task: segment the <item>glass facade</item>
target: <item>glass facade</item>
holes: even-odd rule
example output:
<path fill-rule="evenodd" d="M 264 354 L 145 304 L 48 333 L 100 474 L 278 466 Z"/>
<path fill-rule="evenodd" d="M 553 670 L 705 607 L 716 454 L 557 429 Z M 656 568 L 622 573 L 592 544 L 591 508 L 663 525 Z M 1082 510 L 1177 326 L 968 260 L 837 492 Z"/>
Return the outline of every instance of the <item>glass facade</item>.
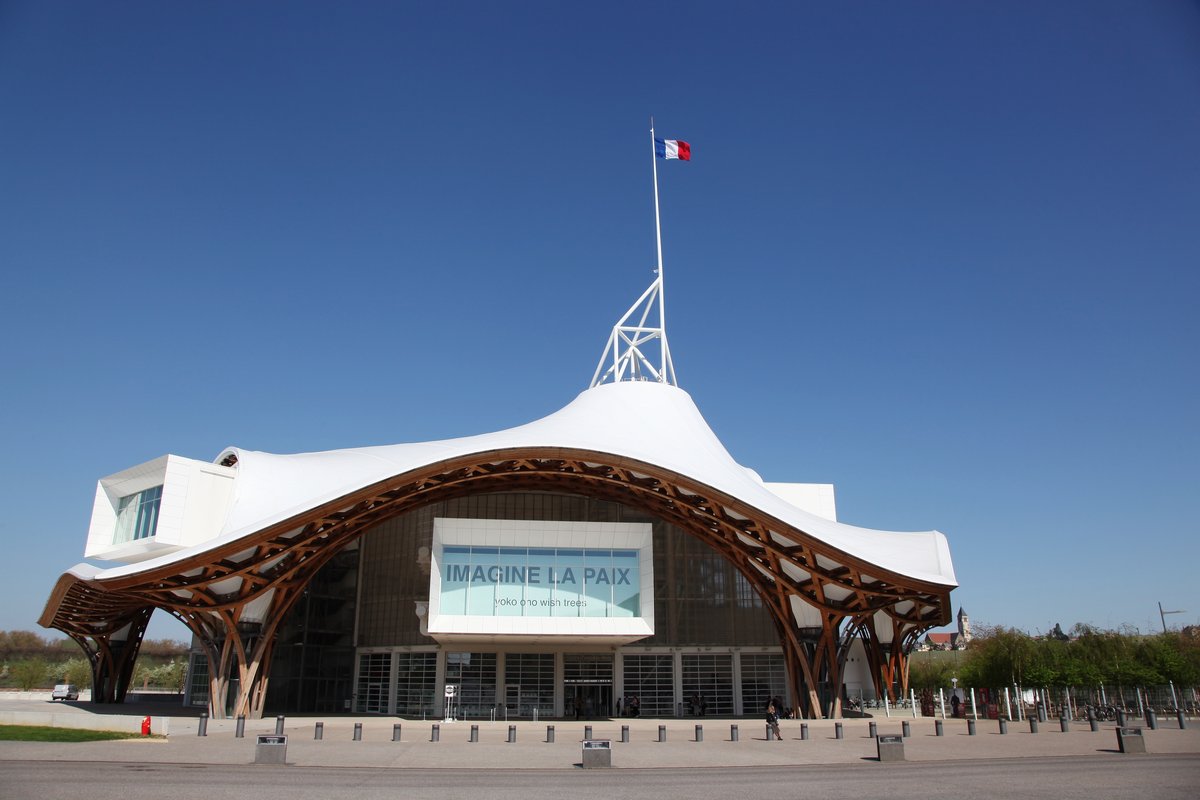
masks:
<path fill-rule="evenodd" d="M 458 718 L 489 718 L 496 709 L 497 669 L 497 653 L 447 652 L 446 657 L 446 684 L 456 686 L 454 704 Z"/>
<path fill-rule="evenodd" d="M 396 694 L 395 713 L 400 715 L 423 718 L 435 715 L 441 711 L 436 694 L 436 679 L 437 653 L 429 651 L 395 653 L 396 679 Z"/>
<path fill-rule="evenodd" d="M 389 692 L 391 680 L 391 669 L 392 653 L 360 653 L 355 698 L 355 711 L 359 713 L 387 713 L 389 706 Z"/>
<path fill-rule="evenodd" d="M 359 566 L 359 548 L 357 540 L 343 548 L 314 576 L 279 628 L 267 691 L 266 708 L 302 712 L 341 712 L 350 711 L 354 688 L 355 652 L 353 639 Z"/>
<path fill-rule="evenodd" d="M 749 714 L 765 711 L 768 704 L 774 698 L 782 699 L 787 697 L 786 686 L 786 671 L 783 655 L 775 653 L 765 653 L 751 654 L 741 655 L 741 694 L 744 713 Z"/>
<path fill-rule="evenodd" d="M 647 655 L 625 655 L 623 662 L 623 679 L 622 693 L 627 707 L 636 700 L 638 716 L 675 716 L 676 712 L 674 685 L 674 657 L 670 654 L 651 654 Z"/>
<path fill-rule="evenodd" d="M 505 703 L 507 716 L 529 718 L 536 714 L 540 717 L 550 717 L 554 715 L 554 693 L 555 659 L 553 653 L 506 653 L 505 658 Z"/>
<path fill-rule="evenodd" d="M 758 714 L 765 696 L 785 696 L 786 683 L 776 628 L 752 587 L 731 564 L 706 544 L 674 526 L 621 504 L 577 495 L 536 492 L 509 492 L 477 495 L 436 503 L 376 524 L 320 571 L 281 626 L 268 688 L 266 713 L 357 710 L 361 713 L 393 713 L 407 717 L 440 716 L 446 707 L 442 684 L 456 685 L 455 713 L 462 718 L 522 718 L 572 715 L 577 697 L 583 713 L 613 714 L 618 699 L 639 698 L 641 716 L 686 715 L 690 696 L 703 697 L 707 715 Z M 579 653 L 566 646 L 559 655 L 550 641 L 537 648 L 499 643 L 447 646 L 422 633 L 420 613 L 428 602 L 435 518 L 651 523 L 653 536 L 655 634 L 610 653 Z M 483 542 L 443 555 L 473 569 L 477 549 L 495 567 L 530 567 L 529 554 Z M 552 548 L 555 568 L 620 568 L 618 549 L 563 551 Z M 502 596 L 530 600 L 554 588 L 526 583 L 500 588 Z M 639 586 L 623 597 L 598 583 L 612 607 L 637 611 Z M 496 583 L 490 597 L 481 592 L 489 615 L 495 612 Z M 475 589 L 461 594 L 462 609 L 469 614 Z M 737 652 L 744 648 L 774 652 Z"/>
<path fill-rule="evenodd" d="M 163 486 L 159 485 L 119 499 L 117 511 L 117 518 L 114 532 L 113 543 L 118 544 L 148 538 L 154 535 L 156 531 L 162 495 Z"/>
<path fill-rule="evenodd" d="M 682 693 L 686 713 L 693 716 L 710 715 L 728 716 L 734 714 L 733 655 L 728 653 L 683 653 L 682 658 Z"/>

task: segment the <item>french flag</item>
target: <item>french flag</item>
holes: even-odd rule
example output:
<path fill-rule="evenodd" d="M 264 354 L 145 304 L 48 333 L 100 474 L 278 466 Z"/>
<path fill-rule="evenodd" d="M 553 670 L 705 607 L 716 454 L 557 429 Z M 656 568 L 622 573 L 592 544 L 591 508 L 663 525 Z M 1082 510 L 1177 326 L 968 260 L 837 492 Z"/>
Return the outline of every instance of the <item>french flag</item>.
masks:
<path fill-rule="evenodd" d="M 684 141 L 676 140 L 655 139 L 655 153 L 658 158 L 667 159 L 667 160 L 674 159 L 689 161 L 691 151 L 689 143 Z"/>

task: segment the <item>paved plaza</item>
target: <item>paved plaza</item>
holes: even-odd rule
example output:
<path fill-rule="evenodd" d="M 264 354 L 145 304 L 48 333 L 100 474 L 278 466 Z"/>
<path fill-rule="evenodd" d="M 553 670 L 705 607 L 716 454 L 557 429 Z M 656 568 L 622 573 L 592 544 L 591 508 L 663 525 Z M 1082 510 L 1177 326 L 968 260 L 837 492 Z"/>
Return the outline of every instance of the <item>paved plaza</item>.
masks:
<path fill-rule="evenodd" d="M 206 735 L 198 736 L 201 719 L 195 710 L 160 704 L 94 706 L 86 702 L 62 704 L 34 696 L 0 697 L 0 723 L 138 731 L 146 715 L 151 717 L 152 738 L 75 744 L 0 741 L 0 760 L 93 761 L 194 764 L 250 764 L 259 759 L 283 755 L 287 764 L 306 766 L 447 769 L 580 769 L 584 737 L 610 740 L 612 768 L 672 768 L 780 766 L 874 762 L 878 756 L 877 742 L 869 735 L 872 721 L 881 735 L 902 735 L 905 721 L 911 734 L 903 739 L 903 758 L 910 763 L 1036 757 L 1111 757 L 1119 755 L 1115 723 L 1105 723 L 1094 733 L 1086 722 L 1072 722 L 1065 733 L 1057 720 L 1041 723 L 1035 735 L 1026 721 L 1011 721 L 1002 735 L 998 721 L 980 720 L 972 737 L 966 720 L 944 720 L 942 737 L 937 735 L 935 718 L 911 718 L 911 713 L 840 721 L 841 736 L 836 721 L 781 721 L 782 741 L 767 740 L 764 723 L 754 719 L 617 719 L 504 722 L 419 720 L 374 716 L 292 716 L 284 719 L 285 750 L 260 750 L 259 735 L 274 735 L 278 719 L 245 720 L 241 738 L 235 720 L 206 720 Z M 1200 720 L 1190 720 L 1182 731 L 1172 716 L 1150 731 L 1142 721 L 1129 720 L 1142 729 L 1147 753 L 1200 756 Z M 315 738 L 319 723 L 322 739 Z"/>

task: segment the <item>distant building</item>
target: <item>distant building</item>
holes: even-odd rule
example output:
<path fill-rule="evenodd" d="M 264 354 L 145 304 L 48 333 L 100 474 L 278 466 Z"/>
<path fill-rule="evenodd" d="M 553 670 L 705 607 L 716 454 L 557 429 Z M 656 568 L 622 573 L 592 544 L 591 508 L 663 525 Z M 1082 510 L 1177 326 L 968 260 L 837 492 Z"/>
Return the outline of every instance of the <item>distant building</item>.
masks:
<path fill-rule="evenodd" d="M 928 633 L 917 648 L 922 651 L 939 650 L 945 651 L 952 650 L 966 650 L 971 638 L 970 623 L 969 618 L 961 606 L 957 615 L 957 632 L 946 632 Z"/>

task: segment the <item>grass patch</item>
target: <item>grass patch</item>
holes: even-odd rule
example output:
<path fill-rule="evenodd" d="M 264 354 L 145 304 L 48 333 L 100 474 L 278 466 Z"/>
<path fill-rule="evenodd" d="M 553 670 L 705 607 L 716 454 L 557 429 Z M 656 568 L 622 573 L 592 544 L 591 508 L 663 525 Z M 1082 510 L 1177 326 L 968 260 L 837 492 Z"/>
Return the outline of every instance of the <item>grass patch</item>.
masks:
<path fill-rule="evenodd" d="M 0 725 L 0 740 L 13 741 L 60 742 L 84 742 L 143 738 L 140 734 L 127 732 L 94 730 L 23 725 Z"/>

